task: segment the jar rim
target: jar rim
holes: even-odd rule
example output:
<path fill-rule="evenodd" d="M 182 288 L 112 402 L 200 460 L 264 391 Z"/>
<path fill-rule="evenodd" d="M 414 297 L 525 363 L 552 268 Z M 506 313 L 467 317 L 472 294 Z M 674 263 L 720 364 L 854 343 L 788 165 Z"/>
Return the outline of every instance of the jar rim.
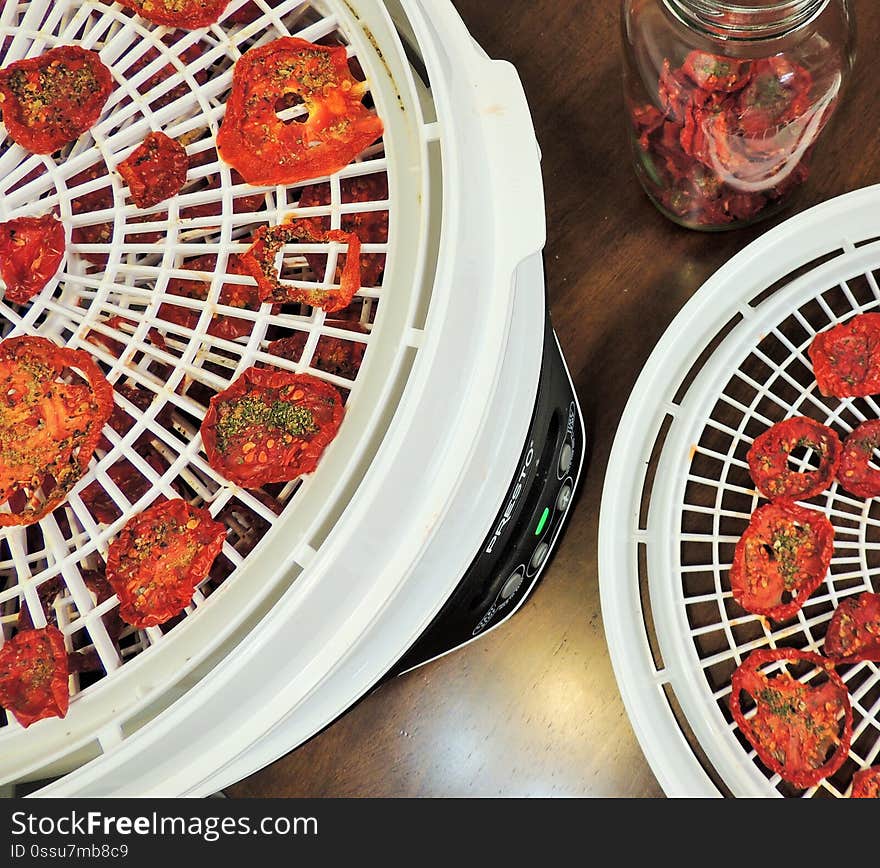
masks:
<path fill-rule="evenodd" d="M 815 19 L 830 4 L 829 0 L 744 0 L 663 0 L 670 13 L 688 27 L 697 29 L 712 37 L 729 40 L 763 40 L 785 36 Z"/>

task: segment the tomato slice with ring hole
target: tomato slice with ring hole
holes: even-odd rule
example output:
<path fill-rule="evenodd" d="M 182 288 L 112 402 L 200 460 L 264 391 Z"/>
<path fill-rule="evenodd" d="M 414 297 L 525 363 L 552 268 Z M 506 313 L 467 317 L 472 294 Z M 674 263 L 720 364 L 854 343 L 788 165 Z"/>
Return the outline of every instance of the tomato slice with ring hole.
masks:
<path fill-rule="evenodd" d="M 317 45 L 295 37 L 284 37 L 264 45 L 250 49 L 236 63 L 224 120 L 217 138 L 218 151 L 225 162 L 239 171 L 247 183 L 259 186 L 297 183 L 330 175 L 339 171 L 383 135 L 383 122 L 362 104 L 368 85 L 353 78 L 345 47 Z M 300 99 L 309 113 L 303 122 L 282 120 L 277 111 Z"/>
<path fill-rule="evenodd" d="M 734 599 L 748 612 L 767 616 L 777 621 L 783 621 L 795 615 L 822 582 L 828 570 L 833 553 L 834 539 L 833 526 L 824 514 L 784 501 L 763 505 L 754 512 L 749 525 L 737 544 L 730 572 L 730 582 Z"/>
<path fill-rule="evenodd" d="M 38 57 L 13 62 L 0 71 L 0 108 L 9 137 L 29 151 L 39 154 L 49 154 L 72 142 L 93 126 L 98 119 L 114 86 L 111 72 L 102 62 L 97 52 L 77 46 L 61 46 L 46 51 Z"/>
<path fill-rule="evenodd" d="M 240 258 L 240 263 L 244 270 L 256 279 L 261 301 L 276 303 L 302 303 L 321 308 L 329 313 L 339 311 L 347 307 L 361 287 L 361 244 L 358 235 L 337 230 L 323 231 L 318 229 L 311 220 L 295 220 L 274 227 L 262 226 L 255 233 L 251 247 Z M 279 272 L 275 264 L 277 256 L 289 244 L 320 243 L 335 242 L 347 244 L 348 250 L 338 289 L 324 289 L 300 287 L 281 281 Z"/>
<path fill-rule="evenodd" d="M 0 647 L 0 705 L 13 715 L 22 726 L 27 727 L 39 720 L 52 717 L 65 718 L 69 706 L 68 667 L 68 657 L 62 633 L 52 625 L 43 628 L 22 630 Z"/>
<path fill-rule="evenodd" d="M 325 449 L 336 436 L 344 414 L 342 399 L 337 389 L 330 384 L 311 375 L 290 373 L 276 369 L 250 367 L 227 389 L 212 398 L 201 428 L 201 433 L 210 465 L 228 480 L 247 488 L 257 488 L 268 483 L 290 481 L 315 469 Z"/>
<path fill-rule="evenodd" d="M 766 767 L 800 789 L 812 787 L 841 768 L 848 754 L 852 737 L 853 715 L 847 687 L 834 669 L 834 663 L 816 654 L 792 649 L 760 649 L 752 652 L 733 674 L 731 687 L 730 708 L 735 721 Z M 824 676 L 824 682 L 813 684 L 815 677 L 803 682 L 786 670 L 769 676 L 761 668 L 780 661 L 810 665 Z M 755 713 L 747 717 L 741 703 L 743 692 L 755 703 Z"/>
<path fill-rule="evenodd" d="M 36 218 L 28 217 L 17 218 L 0 224 L 0 275 L 6 285 L 5 297 L 7 301 L 18 304 L 25 304 L 45 288 L 58 271 L 63 260 L 66 246 L 64 226 L 53 214 Z"/>
<path fill-rule="evenodd" d="M 842 446 L 836 433 L 830 428 L 808 417 L 795 417 L 778 423 L 756 438 L 747 456 L 751 476 L 758 490 L 769 499 L 808 499 L 822 493 L 835 479 L 841 458 Z M 820 465 L 818 469 L 800 472 L 789 467 L 789 458 L 792 452 L 801 448 L 812 450 L 819 456 Z"/>
<path fill-rule="evenodd" d="M 226 527 L 213 519 L 207 509 L 192 506 L 183 499 L 173 499 L 155 505 L 130 519 L 109 548 L 106 572 L 107 579 L 120 601 L 120 616 L 127 623 L 139 628 L 145 628 L 162 624 L 179 614 L 191 601 L 197 585 L 207 577 L 212 565 L 222 549 L 227 533 Z"/>
<path fill-rule="evenodd" d="M 833 614 L 826 633 L 824 649 L 825 654 L 841 663 L 853 663 L 867 660 L 880 663 L 880 594 L 866 592 L 855 597 L 851 597 L 842 601 Z"/>
<path fill-rule="evenodd" d="M 44 337 L 20 336 L 0 341 L 0 504 L 7 503 L 11 511 L 0 513 L 0 527 L 33 524 L 64 502 L 69 491 L 84 474 L 113 408 L 113 390 L 92 357 L 83 351 L 60 347 Z"/>

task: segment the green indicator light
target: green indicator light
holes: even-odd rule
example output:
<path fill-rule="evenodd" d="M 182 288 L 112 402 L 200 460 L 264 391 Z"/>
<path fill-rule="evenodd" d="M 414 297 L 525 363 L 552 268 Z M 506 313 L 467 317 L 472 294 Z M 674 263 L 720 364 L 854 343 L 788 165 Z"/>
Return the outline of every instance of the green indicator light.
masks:
<path fill-rule="evenodd" d="M 540 536 L 544 528 L 549 517 L 550 511 L 549 507 L 546 507 L 543 512 L 540 519 L 535 531 L 535 536 Z"/>

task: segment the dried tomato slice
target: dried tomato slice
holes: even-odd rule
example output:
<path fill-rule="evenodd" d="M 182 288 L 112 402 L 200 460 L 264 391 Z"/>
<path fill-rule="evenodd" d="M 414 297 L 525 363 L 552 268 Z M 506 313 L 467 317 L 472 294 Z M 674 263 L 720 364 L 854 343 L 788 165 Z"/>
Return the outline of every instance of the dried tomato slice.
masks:
<path fill-rule="evenodd" d="M 83 475 L 113 408 L 112 389 L 94 360 L 84 351 L 62 348 L 43 337 L 21 336 L 0 341 L 0 457 L 0 503 L 9 502 L 14 511 L 0 513 L 0 527 L 33 524 L 65 501 L 69 491 Z"/>
<path fill-rule="evenodd" d="M 68 658 L 62 633 L 54 626 L 38 629 L 22 630 L 0 648 L 0 705 L 12 713 L 22 726 L 27 727 L 39 720 L 51 717 L 65 717 L 69 706 L 68 667 Z"/>
<path fill-rule="evenodd" d="M 120 615 L 124 621 L 138 628 L 145 628 L 162 624 L 179 614 L 191 601 L 196 587 L 207 576 L 214 561 L 221 552 L 226 535 L 226 526 L 213 520 L 207 509 L 195 507 L 180 498 L 157 504 L 132 518 L 109 547 L 106 571 L 107 579 L 120 600 Z"/>
<path fill-rule="evenodd" d="M 217 22 L 228 4 L 229 0 L 119 0 L 121 5 L 133 11 L 145 19 L 157 24 L 191 30 L 207 27 Z"/>
<path fill-rule="evenodd" d="M 749 63 L 732 58 L 695 50 L 688 55 L 682 67 L 682 71 L 700 88 L 706 91 L 718 91 L 729 93 L 740 90 L 750 82 Z"/>
<path fill-rule="evenodd" d="M 66 247 L 64 225 L 50 214 L 38 218 L 22 217 L 0 224 L 0 276 L 6 284 L 6 300 L 18 304 L 25 304 L 45 288 L 58 271 L 63 260 Z"/>
<path fill-rule="evenodd" d="M 366 343 L 326 335 L 322 335 L 317 342 L 311 363 L 312 367 L 353 381 L 359 372 L 366 349 Z M 273 355 L 296 362 L 300 360 L 305 349 L 308 336 L 307 332 L 298 332 L 290 336 L 273 341 L 268 346 L 268 352 Z M 332 328 L 342 328 L 365 334 L 369 331 L 360 324 L 346 321 L 326 320 L 325 325 Z"/>
<path fill-rule="evenodd" d="M 880 766 L 876 766 L 856 773 L 853 778 L 853 784 L 850 798 L 861 798 L 880 799 Z"/>
<path fill-rule="evenodd" d="M 355 234 L 361 243 L 384 243 L 388 242 L 389 216 L 387 209 L 343 215 L 341 223 L 342 231 Z M 341 179 L 342 201 L 346 203 L 383 202 L 388 199 L 388 178 L 384 173 Z M 360 284 L 369 287 L 379 286 L 385 267 L 385 253 L 367 253 L 360 256 L 361 271 Z M 298 204 L 300 208 L 316 207 L 331 204 L 330 184 L 326 183 L 304 187 Z M 310 267 L 319 280 L 323 280 L 326 271 L 327 257 L 321 254 L 305 254 Z M 312 223 L 318 236 L 330 230 L 330 218 L 326 217 L 305 218 Z M 347 257 L 342 256 L 338 262 L 334 282 L 340 283 Z"/>
<path fill-rule="evenodd" d="M 880 313 L 859 314 L 847 322 L 820 333 L 814 339 L 809 349 L 809 354 L 820 391 L 823 395 L 841 398 L 870 396 L 880 393 Z"/>
<path fill-rule="evenodd" d="M 759 508 L 753 514 L 749 525 L 736 546 L 730 573 L 731 588 L 735 600 L 748 611 L 782 621 L 793 616 L 822 582 L 829 568 L 834 546 L 833 527 L 825 515 L 786 501 L 779 501 Z"/>
<path fill-rule="evenodd" d="M 276 303 L 302 303 L 321 308 L 328 312 L 336 312 L 348 306 L 354 296 L 361 289 L 361 243 L 357 235 L 345 233 L 340 230 L 318 231 L 311 220 L 295 220 L 274 227 L 262 226 L 255 233 L 251 247 L 241 256 L 240 264 L 257 282 L 261 300 Z M 338 289 L 303 288 L 281 282 L 275 263 L 276 257 L 288 244 L 305 243 L 322 243 L 331 241 L 346 243 L 349 248 Z"/>
<path fill-rule="evenodd" d="M 257 287 L 229 282 L 223 285 L 220 292 L 219 303 L 227 306 L 256 311 L 262 305 Z M 213 316 L 207 330 L 210 335 L 230 340 L 251 334 L 254 321 L 219 313 Z M 207 300 L 210 283 L 201 278 L 173 278 L 168 282 L 167 294 L 200 300 Z M 158 314 L 162 320 L 191 329 L 195 328 L 200 315 L 199 310 L 163 302 Z M 180 268 L 201 272 L 214 273 L 217 266 L 217 256 L 212 254 L 198 257 L 183 263 Z M 244 275 L 248 273 L 240 262 L 240 257 L 233 255 L 228 258 L 227 270 L 229 274 Z"/>
<path fill-rule="evenodd" d="M 812 87 L 812 76 L 804 67 L 780 55 L 753 61 L 747 86 L 739 94 L 737 106 L 738 128 L 751 138 L 765 137 L 779 127 L 806 115 L 811 105 L 810 91 Z"/>
<path fill-rule="evenodd" d="M 62 46 L 47 51 L 35 58 L 13 62 L 0 71 L 0 107 L 9 137 L 32 153 L 49 154 L 75 140 L 97 121 L 114 86 L 111 72 L 101 61 L 98 53 L 78 46 Z"/>
<path fill-rule="evenodd" d="M 751 476 L 760 492 L 770 499 L 808 499 L 822 493 L 834 480 L 841 460 L 842 446 L 835 431 L 807 417 L 795 417 L 778 423 L 756 438 L 747 456 Z M 807 448 L 817 453 L 821 463 L 818 469 L 802 472 L 792 470 L 788 465 L 789 455 L 798 448 Z"/>
<path fill-rule="evenodd" d="M 816 654 L 790 649 L 764 649 L 753 651 L 733 675 L 730 708 L 737 725 L 756 751 L 762 763 L 785 780 L 800 788 L 808 788 L 836 772 L 846 760 L 852 736 L 852 710 L 846 685 L 834 670 L 833 663 Z M 759 668 L 775 661 L 806 662 L 826 674 L 828 680 L 820 686 L 813 687 L 794 678 L 787 672 L 768 677 Z M 756 703 L 756 713 L 747 719 L 742 709 L 740 696 L 743 691 Z"/>
<path fill-rule="evenodd" d="M 824 650 L 826 655 L 840 662 L 853 663 L 867 660 L 880 663 L 880 594 L 865 592 L 853 598 L 848 598 L 841 602 L 832 616 L 825 638 Z"/>
<path fill-rule="evenodd" d="M 161 132 L 151 132 L 142 144 L 136 148 L 128 158 L 117 166 L 118 171 L 128 185 L 132 199 L 139 208 L 148 208 L 176 195 L 185 184 L 189 166 L 189 162 L 185 149 L 178 142 Z"/>
<path fill-rule="evenodd" d="M 362 104 L 368 85 L 352 77 L 345 47 L 316 45 L 294 37 L 284 37 L 246 52 L 235 64 L 232 91 L 226 105 L 226 115 L 217 138 L 218 151 L 224 161 L 238 170 L 247 182 L 253 185 L 291 184 L 332 174 L 343 168 L 383 134 L 382 121 Z M 304 123 L 287 123 L 278 116 L 277 107 L 300 97 L 309 113 Z"/>
<path fill-rule="evenodd" d="M 880 446 L 880 420 L 871 420 L 858 426 L 847 438 L 844 442 L 841 462 L 838 474 L 839 483 L 849 492 L 860 497 L 871 498 L 880 495 L 880 471 L 870 466 L 874 451 Z"/>
<path fill-rule="evenodd" d="M 246 488 L 257 488 L 267 483 L 289 481 L 314 470 L 327 445 L 335 438 L 344 414 L 341 396 L 333 386 L 313 376 L 289 373 L 272 368 L 250 367 L 229 388 L 213 397 L 201 428 L 201 432 L 210 465 L 227 479 Z"/>

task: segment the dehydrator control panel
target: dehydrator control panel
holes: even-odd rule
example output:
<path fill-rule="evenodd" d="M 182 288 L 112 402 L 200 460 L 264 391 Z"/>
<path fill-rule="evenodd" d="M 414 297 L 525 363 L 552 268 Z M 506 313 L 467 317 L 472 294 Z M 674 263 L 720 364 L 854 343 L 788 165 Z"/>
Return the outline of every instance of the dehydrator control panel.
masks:
<path fill-rule="evenodd" d="M 479 636 L 496 626 L 512 614 L 530 593 L 548 562 L 574 498 L 584 457 L 584 432 L 580 408 L 554 332 L 548 318 L 545 334 L 543 360 L 535 408 L 526 442 L 510 486 L 489 533 L 474 561 L 454 593 L 426 631 L 395 668 L 395 674 L 411 669 Z"/>

